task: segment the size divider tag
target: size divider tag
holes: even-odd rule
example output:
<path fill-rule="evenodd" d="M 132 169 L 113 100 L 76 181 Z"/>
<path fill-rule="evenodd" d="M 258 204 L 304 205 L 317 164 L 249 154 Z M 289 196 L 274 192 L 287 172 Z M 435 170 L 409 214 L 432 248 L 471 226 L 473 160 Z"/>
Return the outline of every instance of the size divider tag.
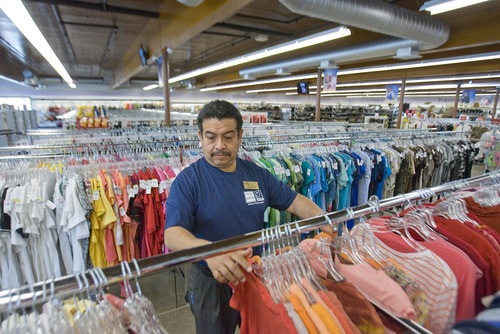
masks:
<path fill-rule="evenodd" d="M 49 209 L 53 210 L 57 207 L 56 206 L 52 201 L 48 200 L 45 203 L 45 204 Z"/>

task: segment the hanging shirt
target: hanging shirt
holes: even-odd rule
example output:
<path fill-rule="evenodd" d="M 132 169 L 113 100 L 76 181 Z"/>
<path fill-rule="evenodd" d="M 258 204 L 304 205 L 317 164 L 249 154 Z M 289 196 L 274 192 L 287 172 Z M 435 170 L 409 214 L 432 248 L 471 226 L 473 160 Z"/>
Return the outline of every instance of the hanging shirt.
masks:
<path fill-rule="evenodd" d="M 386 252 L 390 257 L 395 259 L 399 265 L 412 277 L 418 282 L 424 291 L 428 301 L 429 311 L 429 315 L 427 323 L 425 327 L 429 329 L 434 333 L 447 333 L 455 321 L 457 292 L 458 286 L 456 279 L 448 264 L 431 251 L 427 250 L 421 252 L 407 253 L 400 253 L 391 248 L 379 239 L 376 239 L 376 245 Z M 433 284 L 428 283 L 433 281 Z"/>
<path fill-rule="evenodd" d="M 233 290 L 233 294 L 230 301 L 230 306 L 240 312 L 241 318 L 240 333 L 244 334 L 255 333 L 264 333 L 264 332 L 289 334 L 290 333 L 298 333 L 283 304 L 275 304 L 270 294 L 262 282 L 257 278 L 253 272 L 249 273 L 245 272 L 246 278 L 245 282 L 235 285 L 229 284 Z"/>
<path fill-rule="evenodd" d="M 436 239 L 432 241 L 424 241 L 415 233 L 411 233 L 414 239 L 418 240 L 419 244 L 433 252 L 447 263 L 454 274 L 458 284 L 457 295 L 457 302 L 456 321 L 461 321 L 475 317 L 475 290 L 477 278 L 481 278 L 482 274 L 478 269 L 465 254 L 436 235 L 430 235 Z M 398 235 L 389 231 L 383 227 L 385 219 L 375 219 L 370 220 L 370 224 L 378 224 L 379 230 L 390 233 L 376 233 L 376 237 L 396 251 L 407 253 L 414 253 L 416 250 L 411 247 Z"/>

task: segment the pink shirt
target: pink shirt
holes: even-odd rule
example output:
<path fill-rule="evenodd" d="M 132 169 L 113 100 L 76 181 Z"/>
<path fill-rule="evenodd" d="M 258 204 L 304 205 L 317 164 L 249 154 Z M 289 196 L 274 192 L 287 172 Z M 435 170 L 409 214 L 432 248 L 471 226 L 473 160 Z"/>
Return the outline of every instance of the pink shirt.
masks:
<path fill-rule="evenodd" d="M 337 261 L 334 264 L 346 279 L 357 287 L 362 294 L 370 300 L 375 302 L 389 311 L 394 315 L 409 319 L 416 320 L 416 312 L 407 295 L 398 284 L 389 278 L 386 274 L 381 271 L 376 270 L 367 263 L 356 265 L 344 265 Z M 327 272 L 325 265 L 318 260 L 321 251 L 317 245 L 317 240 L 311 239 L 307 239 L 301 242 L 301 248 L 305 250 L 313 268 L 317 274 L 326 278 Z"/>

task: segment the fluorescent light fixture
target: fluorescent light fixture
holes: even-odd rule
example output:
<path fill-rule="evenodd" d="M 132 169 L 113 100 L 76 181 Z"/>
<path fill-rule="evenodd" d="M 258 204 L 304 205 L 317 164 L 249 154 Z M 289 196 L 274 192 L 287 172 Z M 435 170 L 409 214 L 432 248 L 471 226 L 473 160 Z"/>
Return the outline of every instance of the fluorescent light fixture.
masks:
<path fill-rule="evenodd" d="M 500 52 L 488 52 L 490 53 L 485 53 L 467 56 L 450 57 L 448 58 L 422 61 L 378 66 L 367 67 L 363 68 L 340 70 L 338 71 L 338 75 L 344 75 L 377 72 L 384 71 L 405 69 L 445 65 L 490 60 L 500 59 Z"/>
<path fill-rule="evenodd" d="M 415 68 L 453 64 L 500 59 L 500 52 L 492 52 L 466 56 L 462 56 L 439 59 L 423 61 L 403 63 L 352 69 L 338 70 L 338 75 L 344 75 L 374 72 Z M 251 86 L 282 82 L 312 79 L 317 79 L 317 73 L 307 74 L 276 78 L 274 79 L 258 80 L 233 84 L 210 87 L 201 89 L 202 92 Z M 500 77 L 498 72 L 493 75 L 461 76 L 455 76 L 443 78 L 438 80 L 433 78 L 427 79 L 423 78 L 419 79 L 408 79 L 407 83 L 415 82 L 438 81 L 482 79 Z M 346 87 L 350 85 L 359 85 L 396 84 L 402 81 L 378 81 L 363 83 L 343 84 L 339 83 L 336 87 Z"/>
<path fill-rule="evenodd" d="M 446 81 L 473 80 L 487 79 L 496 78 L 500 78 L 500 73 L 491 73 L 493 74 L 475 75 L 467 75 L 457 76 L 439 77 L 429 78 L 411 79 L 407 79 L 406 82 L 407 83 L 432 82 L 442 81 Z"/>
<path fill-rule="evenodd" d="M 346 87 L 365 86 L 373 86 L 380 85 L 395 84 L 399 84 L 403 82 L 400 80 L 386 80 L 384 81 L 371 81 L 352 83 L 337 83 L 337 88 L 342 87 Z"/>
<path fill-rule="evenodd" d="M 250 86 L 266 84 L 283 82 L 290 81 L 297 81 L 310 79 L 317 78 L 317 74 L 311 75 L 313 74 L 306 74 L 304 75 L 299 75 L 288 77 L 283 77 L 271 79 L 261 80 L 249 82 L 245 82 L 241 83 L 216 86 L 200 89 L 201 92 L 204 92 L 218 90 L 234 88 Z"/>
<path fill-rule="evenodd" d="M 439 14 L 441 13 L 450 11 L 469 6 L 488 1 L 489 0 L 432 0 L 424 3 L 424 5 L 420 8 L 420 12 L 424 10 L 429 11 L 431 15 Z"/>
<path fill-rule="evenodd" d="M 301 38 L 274 46 L 238 57 L 221 62 L 179 75 L 169 79 L 170 84 L 176 82 L 226 68 L 246 63 L 260 59 L 288 52 L 302 48 L 311 46 L 351 35 L 350 31 L 347 27 L 341 26 L 339 27 Z"/>
<path fill-rule="evenodd" d="M 159 86 L 158 84 L 153 84 L 143 87 L 143 90 L 147 91 L 150 90 L 160 87 Z"/>
<path fill-rule="evenodd" d="M 44 37 L 26 9 L 21 0 L 10 0 L 6 1 L 0 1 L 0 7 L 21 32 L 50 64 L 71 88 L 76 88 L 76 86 L 68 73 Z"/>

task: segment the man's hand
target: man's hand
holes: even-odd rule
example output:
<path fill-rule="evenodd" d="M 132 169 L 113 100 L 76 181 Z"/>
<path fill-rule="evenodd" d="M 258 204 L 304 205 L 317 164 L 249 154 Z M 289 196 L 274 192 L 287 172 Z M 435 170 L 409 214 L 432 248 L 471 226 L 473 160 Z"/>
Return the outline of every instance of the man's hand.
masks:
<path fill-rule="evenodd" d="M 216 280 L 221 283 L 226 283 L 230 282 L 234 285 L 245 281 L 245 274 L 243 271 L 251 272 L 252 268 L 250 264 L 247 260 L 253 253 L 252 247 L 247 249 L 237 251 L 206 259 L 207 264 Z"/>

